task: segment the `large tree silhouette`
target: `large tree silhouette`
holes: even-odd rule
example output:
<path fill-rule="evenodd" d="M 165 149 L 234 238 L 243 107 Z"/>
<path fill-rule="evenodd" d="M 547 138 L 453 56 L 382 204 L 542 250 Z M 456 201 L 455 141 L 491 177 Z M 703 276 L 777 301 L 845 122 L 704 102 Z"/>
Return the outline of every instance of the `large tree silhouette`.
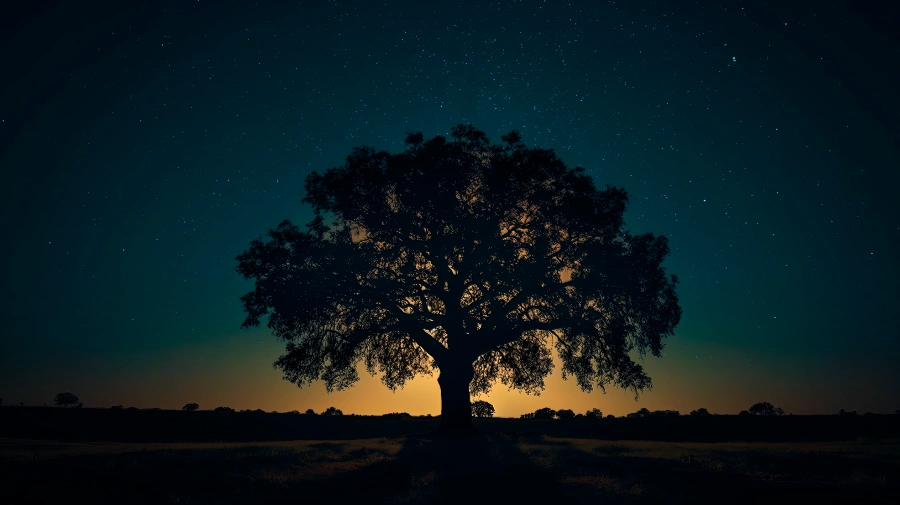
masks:
<path fill-rule="evenodd" d="M 468 124 L 452 128 L 452 141 L 441 136 L 425 141 L 421 133 L 409 134 L 405 151 L 396 155 L 366 147 L 355 148 L 342 166 L 306 177 L 304 202 L 311 204 L 317 216 L 303 230 L 286 220 L 238 256 L 237 272 L 255 281 L 255 289 L 241 297 L 247 316 L 242 327 L 256 326 L 267 315 L 269 329 L 286 343 L 286 352 L 273 364 L 298 386 L 322 379 L 328 391 L 349 387 L 358 380 L 357 366 L 361 361 L 371 375 L 381 371 L 383 384 L 394 390 L 415 376 L 439 370 L 442 404 L 439 431 L 455 433 L 472 429 L 470 396 L 488 392 L 494 382 L 538 394 L 552 369 L 551 348 L 561 357 L 563 378 L 574 377 L 584 392 L 611 384 L 638 392 L 651 387 L 651 379 L 632 357 L 661 354 L 663 337 L 671 335 L 681 316 L 675 289 L 678 280 L 660 265 L 669 251 L 665 237 L 650 234 L 632 235 L 622 227 L 628 195 L 614 186 L 598 190 L 582 168 L 569 169 L 551 150 L 525 147 L 516 131 L 502 137 L 504 144 L 491 144 L 486 135 Z"/>

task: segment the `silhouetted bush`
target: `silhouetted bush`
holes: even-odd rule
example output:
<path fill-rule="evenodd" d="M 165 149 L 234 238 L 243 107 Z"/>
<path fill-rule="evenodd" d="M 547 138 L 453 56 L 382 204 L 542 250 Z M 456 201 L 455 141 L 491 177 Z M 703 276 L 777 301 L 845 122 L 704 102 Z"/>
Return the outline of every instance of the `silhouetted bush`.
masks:
<path fill-rule="evenodd" d="M 219 406 L 214 409 L 215 412 L 233 412 L 236 411 L 232 408 L 225 406 Z"/>
<path fill-rule="evenodd" d="M 535 411 L 533 418 L 536 419 L 555 419 L 557 412 L 549 407 L 544 407 L 546 408 L 541 408 Z"/>
<path fill-rule="evenodd" d="M 332 406 L 323 411 L 322 415 L 325 416 L 341 416 L 344 414 L 343 413 L 340 409 L 336 409 L 336 408 Z"/>
<path fill-rule="evenodd" d="M 60 393 L 55 395 L 54 400 L 55 405 L 60 406 L 67 407 L 70 405 L 74 405 L 79 403 L 78 397 L 72 393 L 68 392 Z"/>
<path fill-rule="evenodd" d="M 642 408 L 637 411 L 626 415 L 627 418 L 644 417 L 649 417 L 650 415 L 650 411 L 646 408 Z"/>
<path fill-rule="evenodd" d="M 767 416 L 776 415 L 783 415 L 784 413 L 783 409 L 774 407 L 771 403 L 767 402 L 761 402 L 757 403 L 750 407 L 749 413 L 753 415 L 763 415 Z"/>
<path fill-rule="evenodd" d="M 653 416 L 679 416 L 680 412 L 676 410 L 655 410 L 657 411 L 653 411 L 648 415 Z"/>
<path fill-rule="evenodd" d="M 706 408 L 700 408 L 690 412 L 691 417 L 692 416 L 704 416 L 711 415 Z"/>
<path fill-rule="evenodd" d="M 310 408 L 311 409 L 307 409 L 305 412 L 306 415 L 317 415 L 315 411 L 314 410 Z"/>
<path fill-rule="evenodd" d="M 189 403 L 185 405 L 184 405 L 182 409 L 182 410 L 187 411 L 195 411 L 199 409 L 199 404 L 195 403 Z"/>
<path fill-rule="evenodd" d="M 745 410 L 739 412 L 739 416 L 750 416 L 752 415 L 749 411 Z"/>
<path fill-rule="evenodd" d="M 561 409 L 556 412 L 556 414 L 558 419 L 571 419 L 575 417 L 575 412 L 570 409 Z"/>
<path fill-rule="evenodd" d="M 472 416 L 480 418 L 486 418 L 493 417 L 495 410 L 494 406 L 488 402 L 483 400 L 478 400 L 472 403 Z"/>
<path fill-rule="evenodd" d="M 395 412 L 393 413 L 387 413 L 382 415 L 381 417 L 392 419 L 405 419 L 413 417 L 408 413 L 406 412 Z"/>
<path fill-rule="evenodd" d="M 586 412 L 584 416 L 587 418 L 598 419 L 602 418 L 604 416 L 603 415 L 600 409 L 596 408 L 592 408 Z"/>
<path fill-rule="evenodd" d="M 110 410 L 124 410 L 124 407 L 121 405 L 115 405 L 110 407 Z"/>

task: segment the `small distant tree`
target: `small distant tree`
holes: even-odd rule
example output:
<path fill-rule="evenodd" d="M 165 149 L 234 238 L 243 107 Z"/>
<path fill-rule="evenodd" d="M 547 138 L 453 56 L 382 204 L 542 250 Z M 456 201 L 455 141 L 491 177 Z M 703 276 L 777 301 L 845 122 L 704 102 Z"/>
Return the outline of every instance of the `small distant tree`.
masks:
<path fill-rule="evenodd" d="M 608 419 L 614 419 L 615 417 L 615 415 L 609 414 L 605 417 Z"/>
<path fill-rule="evenodd" d="M 579 413 L 575 415 L 575 419 L 583 419 L 585 417 L 584 414 L 581 414 Z"/>
<path fill-rule="evenodd" d="M 219 406 L 214 409 L 214 411 L 219 412 L 234 412 L 236 411 L 232 408 L 225 406 Z"/>
<path fill-rule="evenodd" d="M 840 409 L 839 414 L 839 415 L 844 416 L 854 416 L 858 415 L 857 411 L 845 411 L 844 409 Z"/>
<path fill-rule="evenodd" d="M 305 412 L 306 415 L 317 415 L 315 411 L 314 410 L 310 408 L 311 409 L 307 409 Z"/>
<path fill-rule="evenodd" d="M 753 415 L 772 416 L 777 416 L 784 415 L 783 409 L 774 407 L 771 403 L 767 402 L 761 402 L 757 403 L 750 407 L 749 413 Z"/>
<path fill-rule="evenodd" d="M 740 411 L 738 415 L 741 416 L 751 416 L 752 414 L 747 410 L 742 410 L 744 411 Z"/>
<path fill-rule="evenodd" d="M 297 410 L 293 410 L 286 412 L 289 414 L 293 414 L 298 415 L 301 413 Z"/>
<path fill-rule="evenodd" d="M 472 403 L 472 416 L 482 418 L 489 417 L 493 417 L 495 410 L 494 406 L 488 402 L 483 400 L 477 400 Z"/>
<path fill-rule="evenodd" d="M 187 404 L 183 406 L 182 410 L 187 411 L 195 411 L 199 409 L 199 404 L 197 403 L 187 403 Z"/>
<path fill-rule="evenodd" d="M 121 405 L 115 405 L 110 407 L 110 410 L 124 410 L 124 407 Z"/>
<path fill-rule="evenodd" d="M 536 410 L 534 413 L 534 419 L 554 419 L 558 413 L 556 411 L 548 407 L 547 407 Z"/>
<path fill-rule="evenodd" d="M 322 412 L 322 415 L 327 416 L 341 416 L 344 414 L 343 413 L 340 409 L 336 409 L 336 408 L 332 406 Z"/>
<path fill-rule="evenodd" d="M 64 408 L 70 405 L 75 405 L 79 403 L 79 400 L 77 396 L 69 392 L 59 393 L 54 397 L 54 401 L 57 406 L 63 406 Z"/>
<path fill-rule="evenodd" d="M 585 418 L 599 419 L 603 417 L 603 415 L 600 409 L 596 408 L 592 408 L 585 413 Z"/>
<path fill-rule="evenodd" d="M 680 412 L 676 410 L 657 410 L 649 413 L 650 416 L 659 417 L 664 417 L 668 416 L 670 417 L 679 416 Z"/>
<path fill-rule="evenodd" d="M 692 416 L 706 416 L 710 415 L 710 414 L 706 408 L 700 408 L 690 412 L 691 417 Z"/>
<path fill-rule="evenodd" d="M 629 418 L 642 417 L 647 417 L 651 415 L 650 411 L 646 408 L 642 408 L 637 411 L 633 413 L 627 414 L 626 418 L 627 417 Z"/>
<path fill-rule="evenodd" d="M 575 414 L 573 410 L 569 409 L 562 409 L 557 411 L 557 418 L 560 419 L 571 419 L 575 417 Z"/>

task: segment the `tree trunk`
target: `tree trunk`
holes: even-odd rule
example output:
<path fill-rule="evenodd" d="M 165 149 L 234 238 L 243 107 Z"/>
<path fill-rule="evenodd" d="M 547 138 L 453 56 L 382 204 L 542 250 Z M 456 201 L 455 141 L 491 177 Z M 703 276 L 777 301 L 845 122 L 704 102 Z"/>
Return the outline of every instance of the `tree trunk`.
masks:
<path fill-rule="evenodd" d="M 437 429 L 437 433 L 451 435 L 472 434 L 477 432 L 472 422 L 472 417 L 469 387 L 475 371 L 469 363 L 463 366 L 450 367 L 441 369 L 438 381 L 441 388 L 441 395 L 442 407 L 440 423 Z"/>

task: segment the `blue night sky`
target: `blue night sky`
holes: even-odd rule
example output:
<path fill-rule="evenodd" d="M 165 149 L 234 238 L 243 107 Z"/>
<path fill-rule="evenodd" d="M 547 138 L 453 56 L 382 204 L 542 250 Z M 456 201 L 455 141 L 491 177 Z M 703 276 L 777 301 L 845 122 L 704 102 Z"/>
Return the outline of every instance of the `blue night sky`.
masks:
<path fill-rule="evenodd" d="M 527 145 L 552 148 L 569 167 L 584 166 L 598 185 L 611 184 L 628 190 L 627 229 L 668 236 L 672 251 L 664 266 L 679 277 L 682 321 L 660 357 L 645 362 L 655 387 L 639 399 L 621 389 L 587 394 L 555 372 L 544 393 L 536 398 L 498 387 L 488 397 L 500 416 L 513 416 L 545 406 L 625 415 L 642 407 L 734 413 L 767 400 L 792 413 L 891 412 L 900 407 L 900 305 L 897 245 L 900 241 L 900 46 L 896 18 L 886 11 L 855 9 L 851 3 L 723 2 L 728 8 L 684 3 L 520 1 L 381 4 L 367 9 L 354 2 L 302 2 L 303 6 L 264 7 L 228 2 L 73 3 L 26 7 L 0 26 L 0 199 L 3 209 L 0 395 L 7 403 L 50 404 L 55 393 L 72 390 L 89 407 L 125 406 L 179 408 L 186 402 L 278 411 L 336 406 L 346 413 L 439 413 L 440 401 L 435 378 L 419 378 L 395 394 L 368 376 L 352 390 L 329 394 L 320 383 L 300 390 L 270 366 L 284 348 L 264 327 L 242 331 L 240 296 L 253 286 L 234 272 L 238 253 L 285 218 L 303 224 L 313 216 L 302 200 L 305 175 L 339 165 L 355 145 L 399 152 L 408 131 L 443 136 L 458 123 L 471 123 L 494 140 L 516 128 Z"/>

